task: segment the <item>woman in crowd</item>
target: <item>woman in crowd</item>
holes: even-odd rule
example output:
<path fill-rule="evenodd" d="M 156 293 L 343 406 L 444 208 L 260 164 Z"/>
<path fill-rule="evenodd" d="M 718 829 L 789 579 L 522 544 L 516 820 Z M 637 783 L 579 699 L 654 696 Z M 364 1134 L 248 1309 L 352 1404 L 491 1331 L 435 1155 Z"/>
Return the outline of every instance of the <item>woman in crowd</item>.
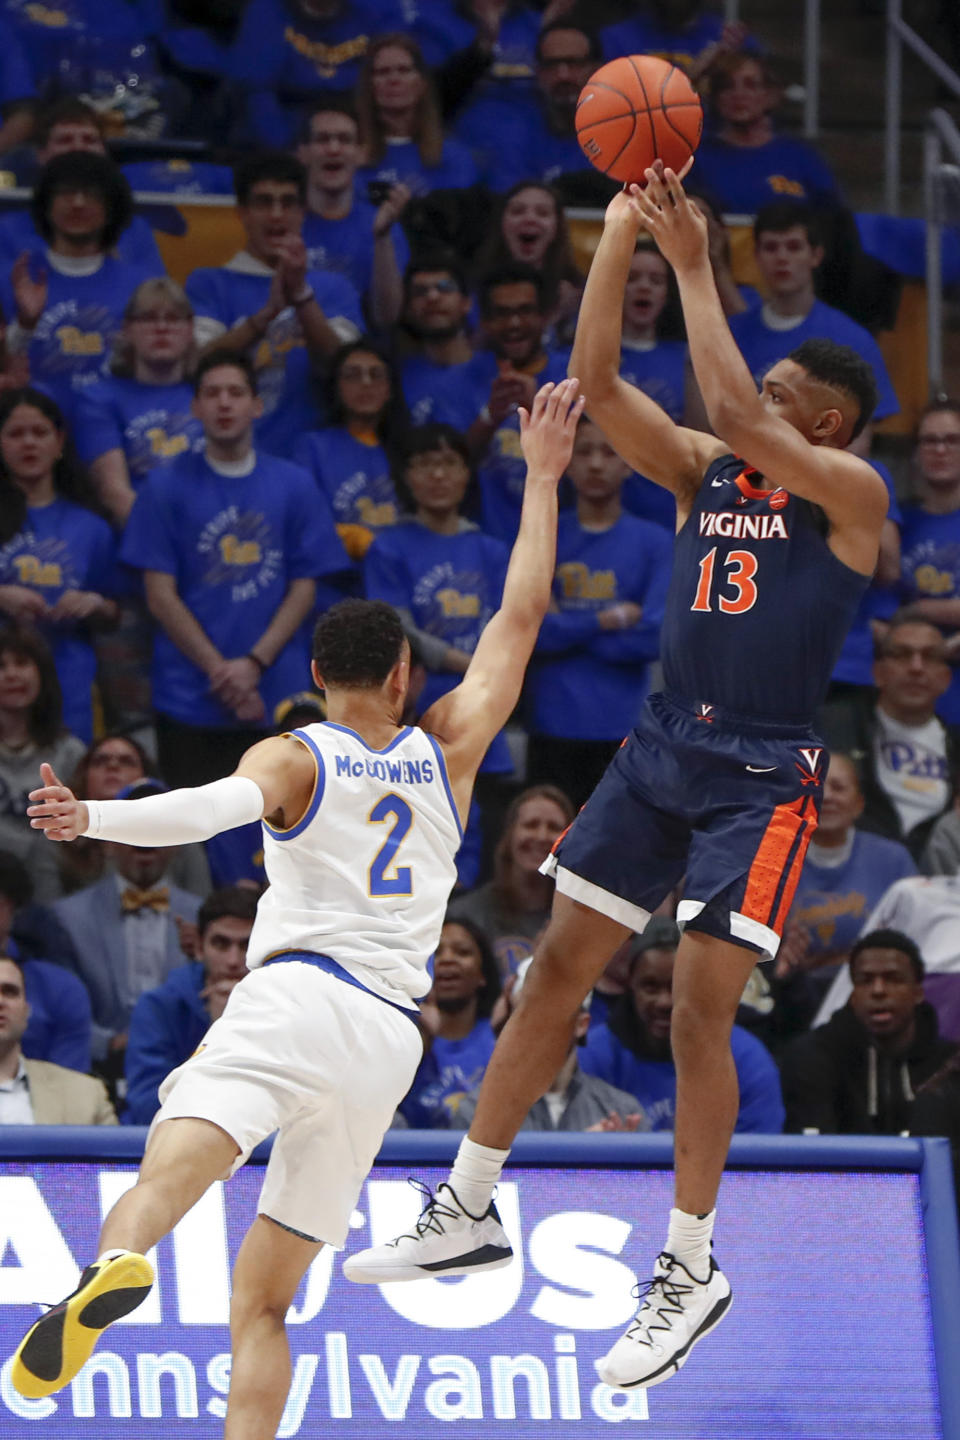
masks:
<path fill-rule="evenodd" d="M 115 623 L 119 610 L 113 594 L 118 588 L 113 535 L 108 524 L 96 510 L 96 501 L 87 476 L 75 459 L 60 410 L 44 393 L 28 388 L 0 393 L 0 615 L 21 625 L 37 625 L 51 645 L 63 695 L 63 717 L 69 730 L 88 743 L 93 735 L 93 690 L 97 667 L 91 627 Z"/>
<path fill-rule="evenodd" d="M 376 36 L 370 42 L 357 85 L 356 103 L 365 163 L 356 176 L 360 186 L 373 184 L 382 186 L 403 183 L 416 195 L 435 189 L 469 187 L 478 179 L 475 165 L 465 146 L 444 137 L 440 112 L 430 75 L 417 42 L 408 35 L 396 33 Z"/>
<path fill-rule="evenodd" d="M 549 919 L 554 887 L 553 881 L 539 871 L 558 835 L 571 823 L 574 811 L 566 795 L 552 785 L 539 785 L 523 791 L 509 806 L 494 857 L 494 878 L 470 894 L 456 899 L 450 907 L 450 918 L 474 923 L 490 937 L 501 977 L 506 980 L 532 951 L 534 940 Z"/>
<path fill-rule="evenodd" d="M 21 860 L 30 872 L 36 902 L 45 904 L 63 893 L 57 865 L 57 847 L 47 842 L 42 832 L 32 829 L 26 814 L 29 793 L 40 785 L 40 762 L 47 761 L 61 778 L 71 774 L 85 751 L 82 741 L 62 728 L 62 693 L 50 648 L 34 629 L 10 627 L 0 630 L 0 848 Z"/>
<path fill-rule="evenodd" d="M 118 526 L 126 523 L 137 489 L 150 471 L 161 467 L 188 450 L 201 448 L 202 428 L 191 412 L 193 394 L 190 379 L 196 356 L 193 328 L 193 308 L 181 287 L 166 276 L 146 281 L 135 290 L 126 308 L 122 331 L 115 345 L 109 377 L 81 393 L 73 426 L 80 458 L 89 466 L 101 500 Z"/>
<path fill-rule="evenodd" d="M 110 733 L 90 746 L 80 760 L 71 778 L 63 776 L 79 800 L 113 800 L 130 786 L 155 773 L 155 768 L 141 744 L 130 734 Z M 108 847 L 80 836 L 73 844 L 56 847 L 64 891 L 72 891 L 94 883 L 101 878 L 105 868 Z M 181 888 L 205 897 L 211 889 L 210 873 L 203 845 L 198 843 L 178 847 L 172 854 L 168 872 L 172 882 Z"/>
<path fill-rule="evenodd" d="M 481 928 L 463 917 L 457 920 L 447 917 L 434 957 L 433 986 L 421 1014 L 430 1039 L 410 1092 L 400 1108 L 409 1125 L 418 1128 L 447 1128 L 460 1100 L 479 1085 L 497 1039 L 489 1018 L 501 989 L 497 966 L 489 943 Z"/>
<path fill-rule="evenodd" d="M 901 580 L 904 598 L 913 612 L 935 624 L 950 636 L 949 647 L 954 659 L 960 646 L 960 401 L 946 400 L 932 403 L 919 418 L 914 455 L 914 503 L 903 507 L 901 531 Z M 960 724 L 960 675 L 955 668 L 952 684 L 937 706 L 938 713 L 947 724 Z"/>
<path fill-rule="evenodd" d="M 311 473 L 330 504 L 341 540 L 351 560 L 362 560 L 375 535 L 398 520 L 398 504 L 390 466 L 390 454 L 405 429 L 405 414 L 390 364 L 381 349 L 367 338 L 342 346 L 331 363 L 328 408 L 330 427 L 303 435 L 292 457 Z"/>
<path fill-rule="evenodd" d="M 547 185 L 531 182 L 520 182 L 508 190 L 475 263 L 477 272 L 481 276 L 512 262 L 527 264 L 541 272 L 544 278 L 550 324 L 548 343 L 558 345 L 571 344 L 585 278 L 575 264 L 566 218 L 556 192 Z"/>

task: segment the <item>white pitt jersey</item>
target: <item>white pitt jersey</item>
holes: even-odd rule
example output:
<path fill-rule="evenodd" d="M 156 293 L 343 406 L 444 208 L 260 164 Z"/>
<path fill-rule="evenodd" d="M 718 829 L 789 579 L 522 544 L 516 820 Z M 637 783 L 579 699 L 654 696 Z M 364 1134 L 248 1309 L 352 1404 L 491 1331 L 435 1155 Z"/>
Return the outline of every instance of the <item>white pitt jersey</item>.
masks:
<path fill-rule="evenodd" d="M 285 832 L 263 823 L 265 869 L 270 883 L 261 899 L 248 948 L 247 966 L 255 968 L 279 952 L 303 950 L 331 957 L 374 993 L 408 1007 L 431 988 L 426 966 L 438 942 L 449 894 L 456 879 L 455 856 L 463 838 L 441 750 L 435 739 L 418 728 L 404 727 L 383 751 L 370 748 L 356 732 L 332 722 L 310 724 L 292 733 L 309 748 L 318 769 L 315 790 L 303 818 Z"/>

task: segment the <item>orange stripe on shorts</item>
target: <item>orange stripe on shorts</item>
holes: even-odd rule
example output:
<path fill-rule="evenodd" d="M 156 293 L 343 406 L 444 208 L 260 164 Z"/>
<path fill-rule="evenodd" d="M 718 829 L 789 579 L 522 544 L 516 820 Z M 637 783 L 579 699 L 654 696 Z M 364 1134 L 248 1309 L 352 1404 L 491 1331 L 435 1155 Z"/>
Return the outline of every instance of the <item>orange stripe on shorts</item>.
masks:
<path fill-rule="evenodd" d="M 781 901 L 772 927 L 778 935 L 782 933 L 782 929 L 792 904 L 809 844 L 818 822 L 816 809 L 810 796 L 806 796 L 803 814 L 803 822 L 804 832 L 799 843 L 784 887 Z"/>
<path fill-rule="evenodd" d="M 750 868 L 741 913 L 763 925 L 769 925 L 771 913 L 789 854 L 803 824 L 802 813 L 808 797 L 801 796 L 791 802 L 779 805 L 773 811 Z"/>

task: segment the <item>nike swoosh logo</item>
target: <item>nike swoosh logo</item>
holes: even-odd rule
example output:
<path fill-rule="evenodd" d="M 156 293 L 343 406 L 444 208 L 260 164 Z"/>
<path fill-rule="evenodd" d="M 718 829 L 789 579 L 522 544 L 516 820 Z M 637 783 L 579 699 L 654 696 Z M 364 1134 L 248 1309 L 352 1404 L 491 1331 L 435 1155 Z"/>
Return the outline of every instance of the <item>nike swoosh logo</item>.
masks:
<path fill-rule="evenodd" d="M 713 479 L 711 483 L 712 488 L 719 487 L 729 483 L 729 480 L 725 478 L 719 479 Z"/>
<path fill-rule="evenodd" d="M 764 767 L 758 767 L 750 765 L 746 765 L 746 770 L 752 773 L 769 773 L 778 769 L 778 766 Z"/>

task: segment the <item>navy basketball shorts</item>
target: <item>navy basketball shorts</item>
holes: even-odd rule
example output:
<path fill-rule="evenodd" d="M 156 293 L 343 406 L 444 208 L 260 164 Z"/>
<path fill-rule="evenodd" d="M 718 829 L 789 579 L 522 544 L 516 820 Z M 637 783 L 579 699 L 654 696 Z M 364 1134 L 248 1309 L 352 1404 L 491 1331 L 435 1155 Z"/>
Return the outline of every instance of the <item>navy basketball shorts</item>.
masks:
<path fill-rule="evenodd" d="M 630 733 L 575 821 L 559 838 L 541 870 L 554 877 L 559 892 L 641 932 L 653 910 L 684 880 L 677 918 L 681 926 L 726 939 L 763 954 L 775 955 L 818 815 L 828 751 L 810 729 L 754 721 L 707 704 L 693 704 L 659 692 L 648 698 L 636 728 Z"/>

